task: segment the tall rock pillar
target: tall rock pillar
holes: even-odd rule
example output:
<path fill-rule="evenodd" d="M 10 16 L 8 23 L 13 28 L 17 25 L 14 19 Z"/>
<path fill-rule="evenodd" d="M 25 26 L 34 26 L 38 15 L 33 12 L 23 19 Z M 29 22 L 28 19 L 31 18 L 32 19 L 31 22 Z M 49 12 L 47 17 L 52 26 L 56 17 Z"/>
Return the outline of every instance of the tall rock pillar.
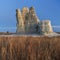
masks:
<path fill-rule="evenodd" d="M 19 34 L 23 34 L 24 32 L 24 22 L 21 15 L 20 9 L 16 9 L 16 13 L 17 25 L 17 31 L 15 31 Z"/>
<path fill-rule="evenodd" d="M 35 28 L 39 21 L 39 20 L 34 9 L 34 7 L 30 7 L 29 12 L 29 16 L 30 28 L 30 33 L 32 33 L 32 34 L 36 33 L 36 28 Z"/>
<path fill-rule="evenodd" d="M 29 21 L 29 18 L 28 20 L 29 17 L 28 18 L 29 11 L 30 10 L 26 7 L 25 6 L 22 10 L 22 15 L 24 22 L 24 24 L 25 28 L 24 26 L 25 32 L 26 35 L 29 31 L 29 23 L 28 25 Z"/>

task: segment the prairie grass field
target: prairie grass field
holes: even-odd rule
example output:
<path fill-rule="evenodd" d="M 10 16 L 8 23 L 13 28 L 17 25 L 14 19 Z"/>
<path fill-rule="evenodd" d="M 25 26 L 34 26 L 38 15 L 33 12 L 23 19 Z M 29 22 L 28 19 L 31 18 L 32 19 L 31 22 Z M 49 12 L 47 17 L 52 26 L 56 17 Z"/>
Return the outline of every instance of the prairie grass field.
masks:
<path fill-rule="evenodd" d="M 54 37 L 46 37 L 48 36 L 42 37 L 35 37 L 29 36 L 31 37 L 17 36 L 13 37 L 15 36 L 0 36 L 0 60 L 60 60 L 60 36 Z"/>

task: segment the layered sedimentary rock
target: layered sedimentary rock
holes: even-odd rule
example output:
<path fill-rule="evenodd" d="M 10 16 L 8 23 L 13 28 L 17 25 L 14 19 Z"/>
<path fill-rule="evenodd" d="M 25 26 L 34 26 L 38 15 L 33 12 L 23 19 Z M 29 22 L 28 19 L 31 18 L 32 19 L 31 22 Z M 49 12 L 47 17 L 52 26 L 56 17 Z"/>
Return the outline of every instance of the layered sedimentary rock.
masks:
<path fill-rule="evenodd" d="M 17 25 L 17 33 L 22 34 L 48 34 L 53 32 L 51 24 L 52 23 L 48 20 L 40 21 L 37 16 L 35 12 L 34 7 L 30 7 L 29 9 L 26 7 L 24 7 L 21 12 L 20 9 L 17 9 L 16 11 Z"/>

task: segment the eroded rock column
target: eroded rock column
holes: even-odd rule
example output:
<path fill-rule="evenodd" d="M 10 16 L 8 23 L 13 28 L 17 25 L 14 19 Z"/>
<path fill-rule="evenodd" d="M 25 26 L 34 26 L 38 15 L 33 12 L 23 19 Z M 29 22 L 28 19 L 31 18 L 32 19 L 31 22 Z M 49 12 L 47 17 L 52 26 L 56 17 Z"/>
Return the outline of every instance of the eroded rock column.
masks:
<path fill-rule="evenodd" d="M 17 31 L 15 31 L 19 34 L 25 33 L 24 32 L 24 22 L 21 14 L 20 9 L 16 9 L 16 13 L 17 23 Z"/>

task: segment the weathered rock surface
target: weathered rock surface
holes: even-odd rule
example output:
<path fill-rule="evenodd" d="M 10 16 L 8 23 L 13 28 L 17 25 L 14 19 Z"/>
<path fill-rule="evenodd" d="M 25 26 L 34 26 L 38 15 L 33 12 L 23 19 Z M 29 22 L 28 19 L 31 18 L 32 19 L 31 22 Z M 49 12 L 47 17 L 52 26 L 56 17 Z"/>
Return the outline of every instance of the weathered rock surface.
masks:
<path fill-rule="evenodd" d="M 19 34 L 49 34 L 53 32 L 51 24 L 52 23 L 48 20 L 40 21 L 38 18 L 34 9 L 34 7 L 30 7 L 30 9 L 29 9 L 26 7 L 24 7 L 21 12 L 20 9 L 17 9 L 16 11 L 17 25 L 17 31 L 15 31 Z"/>
<path fill-rule="evenodd" d="M 40 29 L 40 33 L 43 34 L 48 34 L 53 33 L 52 26 L 51 25 L 51 21 L 49 20 L 45 20 L 41 21 L 39 25 Z"/>
<path fill-rule="evenodd" d="M 24 22 L 21 14 L 20 9 L 17 9 L 16 12 L 17 24 L 17 31 L 15 32 L 20 33 L 24 33 Z"/>

